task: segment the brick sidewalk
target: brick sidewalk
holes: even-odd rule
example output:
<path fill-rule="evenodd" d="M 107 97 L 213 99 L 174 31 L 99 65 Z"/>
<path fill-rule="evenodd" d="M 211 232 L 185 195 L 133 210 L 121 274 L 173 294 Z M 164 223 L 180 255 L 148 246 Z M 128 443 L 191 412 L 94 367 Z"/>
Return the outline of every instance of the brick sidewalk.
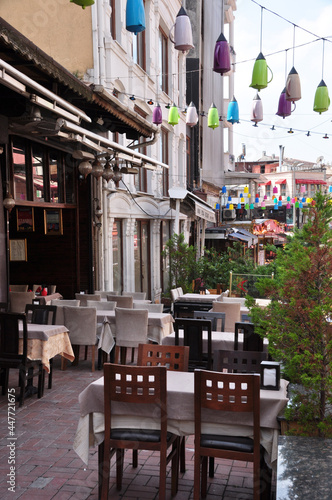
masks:
<path fill-rule="evenodd" d="M 88 384 L 103 375 L 101 371 L 91 372 L 91 361 L 81 361 L 78 366 L 72 367 L 69 362 L 66 371 L 60 371 L 60 357 L 54 361 L 53 382 L 53 389 L 47 389 L 47 375 L 43 399 L 38 399 L 36 395 L 25 400 L 22 408 L 16 407 L 16 492 L 8 491 L 7 476 L 10 470 L 8 462 L 10 450 L 8 446 L 7 397 L 0 395 L 0 499 L 38 500 L 98 499 L 97 480 L 97 448 L 90 448 L 89 463 L 87 467 L 76 454 L 72 447 L 79 417 L 78 395 Z M 112 462 L 109 499 L 139 500 L 157 499 L 159 479 L 158 453 L 139 452 L 139 466 L 134 470 L 131 465 L 131 450 L 125 454 L 125 467 L 122 491 L 118 492 L 115 486 L 115 473 L 114 458 Z M 216 460 L 216 470 L 214 479 L 208 479 L 208 493 L 207 500 L 252 500 L 252 464 L 222 460 Z M 178 494 L 174 498 L 178 500 L 188 500 L 193 498 L 194 441 L 191 435 L 186 441 L 186 474 L 180 474 Z M 16 370 L 12 370 L 9 387 L 16 387 L 18 378 Z M 170 479 L 167 479 L 168 499 L 170 499 Z"/>

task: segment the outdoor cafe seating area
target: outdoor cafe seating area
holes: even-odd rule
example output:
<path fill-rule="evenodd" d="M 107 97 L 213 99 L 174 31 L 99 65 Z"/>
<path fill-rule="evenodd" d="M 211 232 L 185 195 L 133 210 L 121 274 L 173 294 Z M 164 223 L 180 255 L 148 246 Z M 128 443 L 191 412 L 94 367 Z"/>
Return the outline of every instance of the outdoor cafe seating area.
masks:
<path fill-rule="evenodd" d="M 88 372 L 94 377 L 78 394 L 77 429 L 71 444 L 83 467 L 88 466 L 94 453 L 98 452 L 99 462 L 96 466 L 98 498 L 107 498 L 108 490 L 114 486 L 120 490 L 126 487 L 128 469 L 145 474 L 144 469 L 137 468 L 144 449 L 159 453 L 159 498 L 167 498 L 169 486 L 173 497 L 178 493 L 180 477 L 189 479 L 194 500 L 203 497 L 216 480 L 219 460 L 253 462 L 248 498 L 271 498 L 271 477 L 276 472 L 277 440 L 280 431 L 277 417 L 287 404 L 287 382 L 279 378 L 274 366 L 264 365 L 268 360 L 267 345 L 255 332 L 246 308 L 242 301 L 223 300 L 223 295 L 179 294 L 182 303 L 195 305 L 196 309 L 162 313 L 162 304 L 153 304 L 142 294 L 117 294 L 111 292 L 77 293 L 74 299 L 53 298 L 45 304 L 26 304 L 23 312 L 0 312 L 1 343 L 0 356 L 0 370 L 3 398 L 14 379 L 12 373 L 16 367 L 6 362 L 6 328 L 12 328 L 16 321 L 16 345 L 10 347 L 24 364 L 27 373 L 33 375 L 32 360 L 40 375 L 37 396 L 33 390 L 34 377 L 20 379 L 19 408 L 34 401 L 37 406 L 56 389 L 56 379 L 61 375 Z M 216 401 L 221 400 L 220 383 L 226 389 L 221 399 L 229 404 L 205 406 L 212 389 L 216 384 Z M 197 435 L 193 446 L 193 468 L 188 470 L 186 443 Z M 241 378 L 242 387 L 247 384 L 247 392 L 236 395 L 232 387 Z M 270 381 L 263 387 L 261 373 L 267 367 Z M 104 397 L 109 394 L 113 383 L 115 388 L 105 410 Z M 245 411 L 236 402 L 244 396 L 248 404 Z M 203 388 L 211 385 L 209 396 L 203 400 Z M 149 397 L 150 392 L 157 394 L 158 404 Z M 118 390 L 121 386 L 124 395 L 123 404 Z M 131 455 L 130 466 L 122 467 Z M 161 410 L 162 424 L 156 417 Z M 158 410 L 162 396 L 166 401 Z M 48 374 L 48 384 L 45 389 L 45 374 Z M 117 466 L 111 458 L 115 451 Z M 256 398 L 254 403 L 248 399 L 249 395 Z M 148 401 L 152 406 L 152 412 L 147 408 Z M 204 385 L 199 374 L 205 377 Z M 129 393 L 137 396 L 129 399 Z M 10 319 L 7 327 L 3 322 Z"/>

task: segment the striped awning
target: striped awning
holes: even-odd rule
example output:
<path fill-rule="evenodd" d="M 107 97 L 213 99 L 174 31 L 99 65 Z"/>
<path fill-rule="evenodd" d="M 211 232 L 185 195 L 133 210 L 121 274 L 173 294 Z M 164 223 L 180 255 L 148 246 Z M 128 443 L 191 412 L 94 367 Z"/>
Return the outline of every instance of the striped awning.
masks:
<path fill-rule="evenodd" d="M 311 184 L 322 185 L 326 185 L 327 183 L 327 182 L 323 180 L 311 179 L 295 179 L 295 183 L 298 184 Z"/>

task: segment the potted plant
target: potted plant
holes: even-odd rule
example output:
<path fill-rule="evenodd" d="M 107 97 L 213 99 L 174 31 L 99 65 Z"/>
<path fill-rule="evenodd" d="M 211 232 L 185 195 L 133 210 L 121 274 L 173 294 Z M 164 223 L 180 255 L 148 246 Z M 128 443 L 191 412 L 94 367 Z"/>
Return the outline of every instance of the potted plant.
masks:
<path fill-rule="evenodd" d="M 308 212 L 308 222 L 290 238 L 284 249 L 278 250 L 275 263 L 275 279 L 264 278 L 256 285 L 265 296 L 271 298 L 271 304 L 265 309 L 253 306 L 253 299 L 248 299 L 247 303 L 250 308 L 250 314 L 258 332 L 269 339 L 269 352 L 273 359 L 281 362 L 284 377 L 289 379 L 292 390 L 292 397 L 285 414 L 287 420 L 295 420 L 299 427 L 298 434 L 332 437 L 332 414 L 331 410 L 332 396 L 332 323 L 329 322 L 332 309 L 332 207 L 330 197 L 317 193 Z"/>

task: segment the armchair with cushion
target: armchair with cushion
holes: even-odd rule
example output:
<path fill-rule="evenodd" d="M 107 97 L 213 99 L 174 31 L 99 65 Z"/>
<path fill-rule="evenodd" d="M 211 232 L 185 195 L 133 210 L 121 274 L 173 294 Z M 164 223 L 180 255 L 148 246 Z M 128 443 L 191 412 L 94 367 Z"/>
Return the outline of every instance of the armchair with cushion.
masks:
<path fill-rule="evenodd" d="M 10 312 L 20 313 L 24 313 L 26 304 L 32 304 L 32 302 L 35 297 L 35 293 L 33 292 L 20 292 L 10 291 L 9 294 L 9 304 L 10 304 L 9 308 Z"/>
<path fill-rule="evenodd" d="M 115 350 L 115 362 L 117 363 L 126 364 L 127 348 L 132 348 L 132 361 L 134 348 L 138 348 L 139 343 L 148 343 L 148 311 L 141 309 L 129 309 L 116 307 L 115 310 L 116 345 Z M 120 355 L 120 362 L 118 360 Z"/>

